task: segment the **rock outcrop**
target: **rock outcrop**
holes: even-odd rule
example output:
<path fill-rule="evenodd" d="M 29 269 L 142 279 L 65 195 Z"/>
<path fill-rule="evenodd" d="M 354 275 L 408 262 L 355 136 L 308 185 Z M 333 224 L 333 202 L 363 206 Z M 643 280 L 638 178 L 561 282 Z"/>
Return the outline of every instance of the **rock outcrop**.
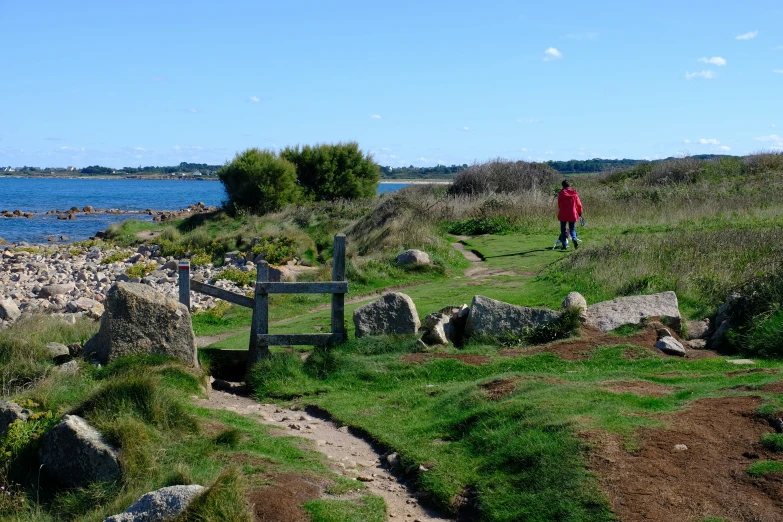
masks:
<path fill-rule="evenodd" d="M 11 299 L 4 299 L 0 301 L 0 319 L 10 321 L 16 321 L 21 316 L 21 312 L 15 302 Z"/>
<path fill-rule="evenodd" d="M 466 304 L 460 307 L 454 306 L 446 307 L 435 313 L 426 316 L 422 325 L 423 334 L 422 341 L 428 345 L 440 345 L 452 343 L 456 346 L 462 345 L 469 309 Z"/>
<path fill-rule="evenodd" d="M 198 485 L 178 485 L 163 488 L 146 494 L 141 497 L 135 502 L 123 513 L 107 518 L 104 522 L 161 522 L 172 520 L 182 514 L 192 501 L 199 495 L 205 491 L 205 487 Z"/>
<path fill-rule="evenodd" d="M 107 293 L 105 310 L 98 333 L 88 341 L 84 348 L 85 356 L 92 357 L 104 364 L 128 355 L 155 354 L 175 357 L 192 366 L 197 366 L 195 336 L 192 327 L 190 314 L 186 307 L 177 301 L 143 284 L 118 282 Z"/>
<path fill-rule="evenodd" d="M 30 415 L 30 411 L 13 402 L 7 401 L 0 401 L 0 439 L 6 436 L 8 428 L 12 423 L 18 420 L 22 421 L 26 421 Z"/>
<path fill-rule="evenodd" d="M 93 482 L 104 482 L 118 479 L 121 474 L 118 452 L 105 442 L 99 432 L 82 418 L 74 415 L 66 415 L 63 420 L 52 428 L 42 437 L 39 455 L 43 472 L 60 484 L 67 487 L 81 487 Z"/>
<path fill-rule="evenodd" d="M 421 325 L 415 305 L 411 298 L 403 293 L 390 293 L 369 304 L 363 306 L 355 310 L 353 316 L 356 338 L 373 335 L 384 335 L 395 334 L 400 335 L 415 334 Z"/>
<path fill-rule="evenodd" d="M 552 322 L 559 318 L 559 312 L 552 310 L 518 306 L 477 295 L 473 299 L 468 316 L 465 332 L 467 336 L 520 336 L 528 329 Z"/>
<path fill-rule="evenodd" d="M 664 336 L 658 339 L 654 346 L 663 352 L 671 355 L 684 356 L 686 355 L 686 351 L 683 345 L 672 336 Z"/>
<path fill-rule="evenodd" d="M 669 291 L 658 294 L 624 297 L 591 305 L 587 309 L 587 324 L 597 328 L 604 332 L 610 331 L 627 324 L 638 324 L 647 318 L 658 317 L 679 332 L 681 319 L 677 297 L 674 292 Z"/>
<path fill-rule="evenodd" d="M 428 254 L 420 250 L 412 249 L 411 250 L 407 250 L 396 257 L 396 262 L 401 265 L 429 265 L 431 261 Z"/>

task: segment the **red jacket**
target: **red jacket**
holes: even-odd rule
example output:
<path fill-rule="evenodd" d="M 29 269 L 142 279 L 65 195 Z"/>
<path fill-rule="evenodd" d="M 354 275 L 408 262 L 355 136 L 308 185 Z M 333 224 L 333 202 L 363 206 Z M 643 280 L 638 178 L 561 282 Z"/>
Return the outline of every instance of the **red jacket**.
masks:
<path fill-rule="evenodd" d="M 565 188 L 559 192 L 557 197 L 558 203 L 558 220 L 562 222 L 576 222 L 583 211 L 582 205 L 579 197 L 576 191 L 571 188 Z"/>

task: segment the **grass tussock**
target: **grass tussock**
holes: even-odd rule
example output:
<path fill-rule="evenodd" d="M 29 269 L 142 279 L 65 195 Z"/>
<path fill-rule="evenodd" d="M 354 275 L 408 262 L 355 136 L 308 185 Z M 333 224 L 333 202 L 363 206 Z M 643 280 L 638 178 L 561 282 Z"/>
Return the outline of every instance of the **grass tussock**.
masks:
<path fill-rule="evenodd" d="M 254 518 L 245 502 L 244 491 L 239 472 L 235 469 L 229 468 L 221 474 L 209 488 L 192 502 L 183 514 L 176 518 L 176 522 L 210 522 L 214 521 L 229 522 L 253 522 Z"/>
<path fill-rule="evenodd" d="M 76 342 L 83 343 L 97 332 L 97 323 L 82 318 L 72 325 L 54 317 L 37 315 L 24 317 L 9 328 L 0 331 L 0 399 L 7 397 L 31 385 L 48 374 L 53 367 L 45 347 L 48 342 L 58 342 L 66 345 Z"/>
<path fill-rule="evenodd" d="M 453 195 L 466 195 L 509 194 L 541 190 L 545 192 L 551 192 L 563 176 L 546 163 L 534 163 L 522 161 L 515 162 L 498 158 L 484 163 L 475 163 L 466 169 L 458 173 L 449 189 L 449 193 Z"/>

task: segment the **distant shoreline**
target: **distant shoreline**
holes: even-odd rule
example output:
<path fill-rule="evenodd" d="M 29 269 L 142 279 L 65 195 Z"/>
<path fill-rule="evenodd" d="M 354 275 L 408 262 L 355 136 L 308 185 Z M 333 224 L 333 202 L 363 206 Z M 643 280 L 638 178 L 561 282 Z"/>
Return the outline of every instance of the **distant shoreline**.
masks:
<path fill-rule="evenodd" d="M 216 178 L 204 178 L 161 176 L 154 175 L 141 177 L 137 176 L 86 175 L 6 175 L 0 176 L 0 179 L 79 179 L 112 180 L 157 181 L 221 181 Z M 418 185 L 422 184 L 439 185 L 449 185 L 452 181 L 440 179 L 402 179 L 396 180 L 382 179 L 378 184 L 403 184 Z"/>

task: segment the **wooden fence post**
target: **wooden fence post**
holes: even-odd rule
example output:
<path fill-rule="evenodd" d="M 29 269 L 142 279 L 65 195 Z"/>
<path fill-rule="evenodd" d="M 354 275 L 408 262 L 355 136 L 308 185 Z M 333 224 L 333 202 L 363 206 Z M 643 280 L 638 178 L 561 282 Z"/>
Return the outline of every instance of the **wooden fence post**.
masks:
<path fill-rule="evenodd" d="M 332 293 L 331 318 L 331 332 L 340 338 L 340 342 L 345 342 L 347 337 L 344 320 L 345 294 L 341 293 Z M 334 235 L 333 264 L 332 280 L 341 282 L 346 280 L 346 236 L 343 234 Z"/>
<path fill-rule="evenodd" d="M 258 335 L 264 335 L 268 334 L 268 293 L 260 292 L 257 284 L 254 289 L 254 303 L 249 347 L 248 362 L 248 371 L 256 363 L 270 355 L 268 345 L 259 343 L 258 339 Z M 267 261 L 263 260 L 257 264 L 257 282 L 269 282 L 269 267 Z"/>
<path fill-rule="evenodd" d="M 180 260 L 178 264 L 178 275 L 179 297 L 179 302 L 183 304 L 190 310 L 190 260 Z"/>

